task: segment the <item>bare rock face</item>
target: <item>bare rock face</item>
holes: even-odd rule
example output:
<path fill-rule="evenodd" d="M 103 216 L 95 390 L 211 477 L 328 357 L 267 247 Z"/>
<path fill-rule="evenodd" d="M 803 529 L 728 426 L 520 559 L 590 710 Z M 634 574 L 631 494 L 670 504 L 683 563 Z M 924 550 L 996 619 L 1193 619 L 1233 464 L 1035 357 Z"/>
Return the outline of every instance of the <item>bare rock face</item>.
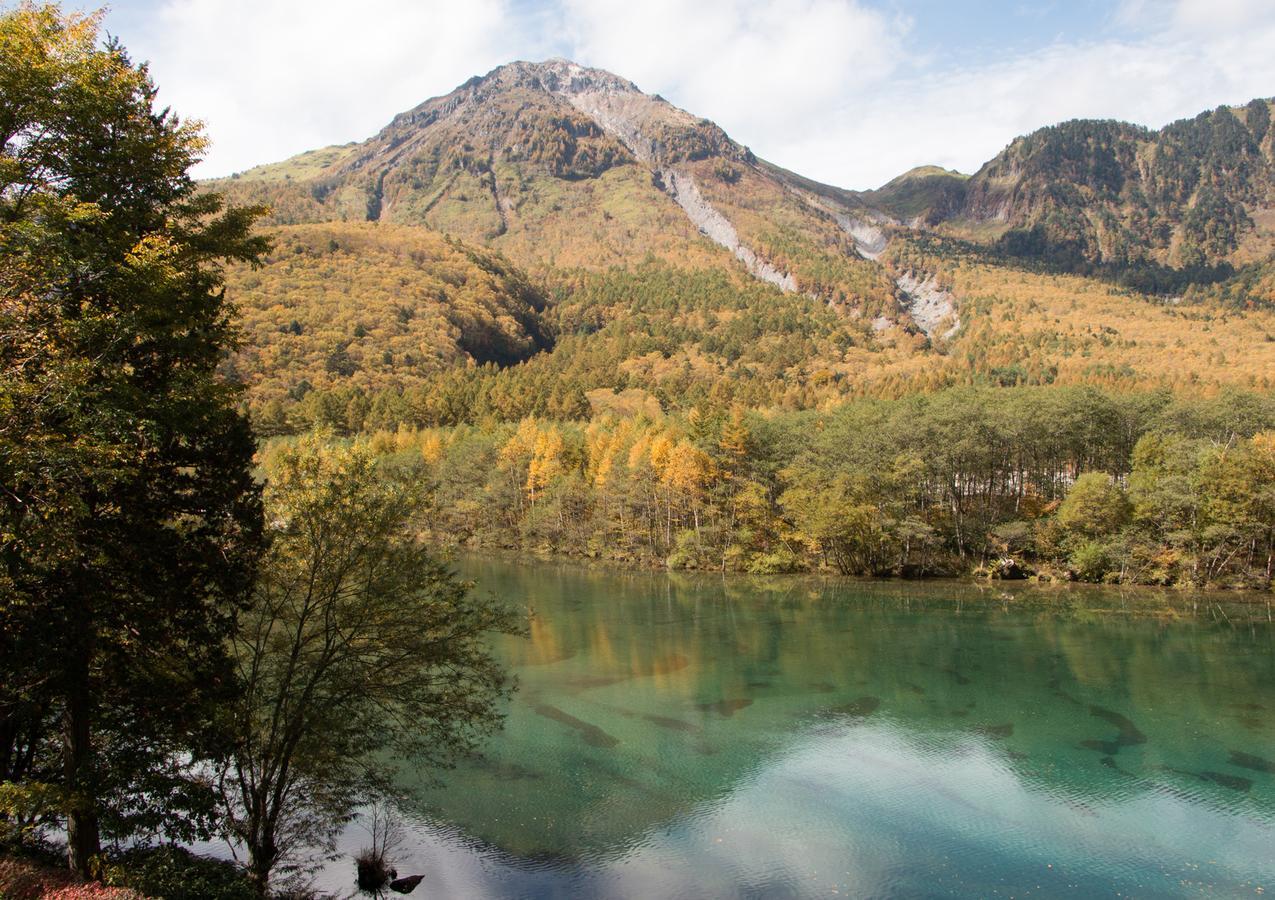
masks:
<path fill-rule="evenodd" d="M 669 169 L 660 174 L 667 191 L 685 211 L 687 215 L 705 236 L 729 250 L 740 260 L 754 277 L 775 285 L 782 290 L 790 292 L 798 290 L 796 282 L 791 274 L 780 271 L 741 243 L 735 227 L 703 198 L 693 178 L 688 174 Z"/>
<path fill-rule="evenodd" d="M 835 216 L 842 229 L 854 240 L 856 249 L 865 259 L 876 260 L 885 251 L 888 241 L 887 235 L 878 223 L 862 217 L 853 217 L 840 212 Z"/>
<path fill-rule="evenodd" d="M 607 132 L 619 140 L 642 162 L 656 167 L 684 161 L 716 157 L 737 161 L 752 162 L 752 154 L 745 148 L 732 141 L 720 127 L 706 119 L 700 119 L 656 96 L 645 94 L 628 82 L 626 90 L 605 79 L 581 78 L 571 80 L 571 88 L 560 92 L 577 109 L 589 116 Z"/>
<path fill-rule="evenodd" d="M 942 289 L 933 275 L 920 278 L 911 271 L 898 277 L 895 282 L 907 298 L 907 309 L 916 323 L 929 338 L 950 338 L 959 330 L 960 324 L 952 294 Z"/>

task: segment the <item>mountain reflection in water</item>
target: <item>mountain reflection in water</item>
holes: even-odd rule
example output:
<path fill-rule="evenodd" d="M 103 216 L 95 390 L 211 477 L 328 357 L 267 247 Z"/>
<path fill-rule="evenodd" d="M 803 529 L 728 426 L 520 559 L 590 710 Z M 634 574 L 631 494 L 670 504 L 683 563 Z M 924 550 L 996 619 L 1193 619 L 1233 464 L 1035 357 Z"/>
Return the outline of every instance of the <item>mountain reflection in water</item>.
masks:
<path fill-rule="evenodd" d="M 405 774 L 403 786 L 415 797 L 398 868 L 425 873 L 424 896 L 486 897 L 837 896 L 1095 896 L 1248 896 L 1275 889 L 1275 648 L 1267 602 L 1083 589 L 983 590 L 966 585 L 742 580 L 609 573 L 463 557 L 461 574 L 535 614 L 527 637 L 502 640 L 501 651 L 521 682 L 503 732 L 434 788 Z M 319 885 L 347 891 L 353 874 L 347 858 L 321 873 Z M 353 853 L 367 837 L 353 826 L 342 842 Z"/>

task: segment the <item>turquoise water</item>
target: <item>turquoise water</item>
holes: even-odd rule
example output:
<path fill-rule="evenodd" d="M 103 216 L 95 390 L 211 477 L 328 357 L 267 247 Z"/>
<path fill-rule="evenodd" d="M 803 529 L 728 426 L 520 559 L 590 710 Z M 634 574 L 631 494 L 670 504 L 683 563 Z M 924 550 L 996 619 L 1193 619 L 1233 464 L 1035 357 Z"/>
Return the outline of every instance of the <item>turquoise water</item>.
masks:
<path fill-rule="evenodd" d="M 458 569 L 486 590 L 534 612 L 528 637 L 503 639 L 499 650 L 520 678 L 504 729 L 479 757 L 447 774 L 441 789 L 408 782 L 415 796 L 398 871 L 425 873 L 425 897 L 1251 897 L 1275 891 L 1275 633 L 1267 600 L 1245 603 L 1158 593 L 1122 594 L 1080 588 L 1016 592 L 948 584 L 771 582 L 589 572 L 574 568 L 464 559 Z M 336 889 L 350 884 L 349 859 L 325 871 L 321 883 Z M 363 834 L 354 827 L 343 843 L 355 850 Z"/>

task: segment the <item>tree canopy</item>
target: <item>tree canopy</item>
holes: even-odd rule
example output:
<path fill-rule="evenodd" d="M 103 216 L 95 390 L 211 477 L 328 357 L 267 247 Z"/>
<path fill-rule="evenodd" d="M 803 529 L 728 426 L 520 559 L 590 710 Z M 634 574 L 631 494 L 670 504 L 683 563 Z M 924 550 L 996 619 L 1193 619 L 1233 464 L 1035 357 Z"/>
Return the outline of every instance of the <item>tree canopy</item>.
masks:
<path fill-rule="evenodd" d="M 237 741 L 218 782 L 229 836 L 247 849 L 251 876 L 264 891 L 274 870 L 296 865 L 306 852 L 326 848 L 357 805 L 388 792 L 395 764 L 422 770 L 449 763 L 500 722 L 499 702 L 510 683 L 483 638 L 491 631 L 515 631 L 518 620 L 492 598 L 457 580 L 414 533 L 419 491 L 404 471 L 378 469 L 376 456 L 365 447 L 342 448 L 317 435 L 270 455 L 266 495 L 270 541 L 252 602 L 234 639 L 234 655 L 241 691 L 232 706 Z"/>
<path fill-rule="evenodd" d="M 228 258 L 250 263 L 266 248 L 264 239 L 250 233 L 257 210 L 225 207 L 218 195 L 199 192 L 188 172 L 205 147 L 199 128 L 158 107 L 150 75 L 113 42 L 99 43 L 100 17 L 62 13 L 54 6 L 25 4 L 0 17 L 0 480 L 0 641 L 0 778 L 28 787 L 26 816 L 59 808 L 65 817 L 71 865 L 85 872 L 98 849 L 101 827 L 118 836 L 162 826 L 180 835 L 207 821 L 212 796 L 187 777 L 189 763 L 212 734 L 210 704 L 230 683 L 224 644 L 252 575 L 260 523 L 259 494 L 249 472 L 254 445 L 247 423 L 237 411 L 237 390 L 217 378 L 216 368 L 236 337 L 222 289 L 221 263 Z"/>

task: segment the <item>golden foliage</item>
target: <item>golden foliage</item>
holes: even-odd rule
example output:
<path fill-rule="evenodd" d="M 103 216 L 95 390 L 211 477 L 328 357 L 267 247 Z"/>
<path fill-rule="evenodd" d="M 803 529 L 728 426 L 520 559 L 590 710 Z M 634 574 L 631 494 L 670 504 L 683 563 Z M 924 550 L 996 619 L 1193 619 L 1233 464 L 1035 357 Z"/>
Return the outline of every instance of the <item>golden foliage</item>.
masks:
<path fill-rule="evenodd" d="M 313 387 L 356 386 L 368 391 L 412 385 L 447 367 L 490 361 L 513 363 L 549 346 L 550 340 L 539 315 L 545 300 L 520 272 L 498 256 L 469 248 L 423 229 L 365 224 L 321 224 L 285 227 L 273 231 L 274 247 L 262 268 L 237 267 L 228 275 L 228 290 L 238 305 L 246 344 L 230 363 L 236 375 L 249 385 L 257 402 L 282 399 L 304 382 Z"/>

